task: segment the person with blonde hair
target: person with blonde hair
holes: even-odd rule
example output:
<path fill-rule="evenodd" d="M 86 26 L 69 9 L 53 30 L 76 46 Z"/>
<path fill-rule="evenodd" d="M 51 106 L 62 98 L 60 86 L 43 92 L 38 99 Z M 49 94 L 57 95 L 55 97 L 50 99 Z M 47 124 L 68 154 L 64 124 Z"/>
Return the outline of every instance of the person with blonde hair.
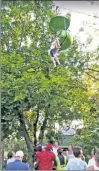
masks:
<path fill-rule="evenodd" d="M 60 65 L 59 56 L 60 43 L 59 39 L 58 34 L 61 34 L 58 32 L 56 33 L 56 37 L 52 42 L 50 48 L 49 52 L 48 50 L 48 55 L 50 55 L 53 63 L 54 64 L 54 68 L 55 68 L 57 63 L 59 64 L 57 65 Z"/>
<path fill-rule="evenodd" d="M 95 157 L 96 149 L 94 147 L 91 152 L 91 157 L 88 162 L 88 167 L 92 166 L 93 164 L 94 166 L 95 161 Z"/>

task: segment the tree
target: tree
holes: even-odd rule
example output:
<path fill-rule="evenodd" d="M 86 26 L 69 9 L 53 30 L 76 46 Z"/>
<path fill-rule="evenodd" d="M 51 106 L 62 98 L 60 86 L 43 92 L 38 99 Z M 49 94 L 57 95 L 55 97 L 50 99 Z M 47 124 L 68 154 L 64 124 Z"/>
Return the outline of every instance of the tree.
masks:
<path fill-rule="evenodd" d="M 43 40 L 49 39 L 48 31 L 44 28 L 47 27 L 48 20 L 46 20 L 46 16 L 52 14 L 50 2 L 29 2 L 28 4 L 24 4 L 20 2 L 17 2 L 13 5 L 10 1 L 2 10 L 2 67 L 2 87 L 3 87 L 2 91 L 3 95 L 2 100 L 2 120 L 4 133 L 3 138 L 8 136 L 12 131 L 12 127 L 14 132 L 21 126 L 27 145 L 29 152 L 32 153 L 33 151 L 32 143 L 28 134 L 27 129 L 25 124 L 24 111 L 29 110 L 37 105 L 37 109 L 38 107 L 39 101 L 41 94 L 37 94 L 40 87 L 40 81 L 37 80 L 43 77 L 43 71 L 47 70 L 44 68 L 41 72 L 41 67 L 47 57 L 47 53 L 44 46 L 48 46 L 48 44 L 44 44 Z M 28 45 L 29 38 L 31 38 L 31 43 L 32 44 Z M 38 6 L 42 6 L 42 10 L 38 10 Z M 11 122 L 13 118 L 13 123 Z M 20 122 L 20 126 L 19 125 Z"/>
<path fill-rule="evenodd" d="M 7 138 L 9 134 L 16 132 L 17 139 L 24 136 L 29 154 L 30 158 L 33 153 L 35 153 L 35 147 L 37 143 L 37 139 L 41 144 L 43 139 L 45 131 L 51 129 L 56 121 L 61 125 L 65 122 L 69 122 L 75 118 L 82 118 L 82 106 L 89 102 L 87 93 L 88 89 L 86 84 L 83 80 L 84 67 L 87 61 L 85 55 L 81 49 L 81 45 L 79 40 L 74 39 L 74 43 L 68 50 L 61 53 L 60 58 L 62 66 L 57 67 L 57 69 L 53 71 L 53 66 L 51 61 L 47 53 L 53 36 L 49 29 L 49 22 L 51 18 L 54 14 L 52 10 L 52 2 L 48 1 L 30 1 L 29 4 L 17 1 L 13 4 L 10 2 L 6 5 L 2 11 L 2 54 L 2 116 L 3 138 Z M 39 137 L 37 137 L 37 131 L 39 131 Z"/>
<path fill-rule="evenodd" d="M 98 59 L 98 47 L 95 51 L 89 54 L 90 56 L 90 61 L 88 67 L 85 71 L 83 78 L 83 82 L 85 82 L 87 87 L 88 102 L 83 105 L 82 104 L 82 109 L 83 115 L 82 113 L 83 123 L 84 127 L 82 129 L 78 129 L 77 131 L 77 135 L 71 140 L 73 143 L 77 145 L 77 144 L 82 146 L 85 150 L 88 155 L 90 151 L 91 153 L 92 147 L 93 149 L 96 145 L 99 149 L 98 144 L 99 138 L 98 134 L 99 130 L 98 128 L 99 122 L 99 109 L 98 105 L 99 99 L 99 94 L 98 89 L 99 85 L 99 81 L 98 77 L 99 67 L 97 63 Z M 93 59 L 95 63 L 92 63 L 92 61 Z"/>

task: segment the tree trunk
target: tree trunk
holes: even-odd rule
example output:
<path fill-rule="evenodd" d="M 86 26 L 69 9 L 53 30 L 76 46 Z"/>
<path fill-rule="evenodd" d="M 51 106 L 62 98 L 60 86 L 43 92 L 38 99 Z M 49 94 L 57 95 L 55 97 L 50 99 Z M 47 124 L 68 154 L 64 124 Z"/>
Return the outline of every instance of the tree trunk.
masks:
<path fill-rule="evenodd" d="M 4 161 L 4 149 L 3 140 L 1 140 L 0 149 L 0 170 L 3 169 Z"/>
<path fill-rule="evenodd" d="M 37 142 L 36 132 L 37 130 L 37 125 L 39 118 L 39 107 L 37 110 L 37 116 L 35 122 L 33 124 L 34 131 L 33 133 L 34 143 L 35 148 L 37 144 Z"/>
<path fill-rule="evenodd" d="M 23 133 L 27 146 L 28 150 L 31 151 L 33 150 L 32 145 L 31 146 L 32 142 L 30 140 L 27 130 L 25 124 L 23 113 L 19 111 L 18 113 L 19 119 L 21 125 L 20 125 L 23 131 Z"/>
<path fill-rule="evenodd" d="M 48 110 L 46 110 L 45 117 L 45 118 L 41 127 L 39 137 L 39 143 L 42 144 L 43 139 L 45 130 L 46 128 L 48 118 L 48 114 L 49 114 Z"/>
<path fill-rule="evenodd" d="M 21 128 L 23 132 L 23 136 L 24 136 L 27 147 L 28 151 L 28 157 L 30 166 L 33 167 L 32 157 L 33 153 L 33 149 L 32 142 L 31 142 L 26 128 L 24 116 L 22 111 L 18 111 L 18 114 Z"/>
<path fill-rule="evenodd" d="M 34 128 L 33 132 L 34 144 L 33 143 L 34 147 L 33 160 L 34 163 L 35 159 L 35 155 L 36 151 L 37 139 L 36 133 L 37 131 L 37 126 L 39 118 L 39 107 L 37 110 L 37 116 L 35 122 L 33 124 L 33 128 Z"/>

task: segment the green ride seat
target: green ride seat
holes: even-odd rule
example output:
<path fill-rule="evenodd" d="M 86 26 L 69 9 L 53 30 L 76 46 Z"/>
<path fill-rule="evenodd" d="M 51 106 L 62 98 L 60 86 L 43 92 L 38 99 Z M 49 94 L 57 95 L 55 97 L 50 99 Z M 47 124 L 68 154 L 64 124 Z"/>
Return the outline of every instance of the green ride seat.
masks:
<path fill-rule="evenodd" d="M 61 49 L 59 50 L 65 50 L 71 46 L 73 42 L 73 40 L 70 34 L 68 33 L 66 33 L 66 34 L 60 37 L 60 41 Z"/>
<path fill-rule="evenodd" d="M 64 30 L 64 26 L 66 31 L 69 27 L 70 25 L 70 20 L 68 18 L 61 16 L 55 16 L 57 17 L 53 17 L 50 22 L 49 25 L 49 27 L 52 32 L 56 32 L 59 31 Z M 65 22 L 65 27 L 64 25 Z"/>

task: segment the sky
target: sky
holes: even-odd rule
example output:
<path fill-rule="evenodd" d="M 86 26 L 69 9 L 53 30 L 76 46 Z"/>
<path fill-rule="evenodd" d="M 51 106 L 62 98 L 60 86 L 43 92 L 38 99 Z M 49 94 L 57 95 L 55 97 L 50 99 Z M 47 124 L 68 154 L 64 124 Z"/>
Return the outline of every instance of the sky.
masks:
<path fill-rule="evenodd" d="M 89 50 L 94 50 L 99 44 L 99 18 L 90 17 L 96 15 L 99 17 L 99 2 L 97 1 L 93 1 L 94 3 L 92 4 L 88 1 L 53 1 L 55 5 L 55 6 L 59 6 L 59 9 L 60 15 L 66 15 L 67 12 L 71 13 L 71 21 L 69 29 L 70 29 L 72 36 L 76 36 L 79 31 L 79 30 L 83 25 L 83 21 L 85 22 L 89 22 L 89 26 L 87 26 L 84 30 L 84 32 L 81 32 L 77 35 L 80 36 L 80 41 L 81 39 L 82 43 L 85 43 L 86 38 L 90 35 L 89 34 L 93 36 L 94 38 L 92 43 L 90 47 L 89 48 L 88 46 Z M 81 13 L 85 13 L 86 14 L 81 14 Z M 92 16 L 87 16 L 90 15 Z M 95 26 L 94 24 L 95 22 Z M 80 13 L 77 13 L 78 12 Z M 89 15 L 86 15 L 87 14 Z"/>

